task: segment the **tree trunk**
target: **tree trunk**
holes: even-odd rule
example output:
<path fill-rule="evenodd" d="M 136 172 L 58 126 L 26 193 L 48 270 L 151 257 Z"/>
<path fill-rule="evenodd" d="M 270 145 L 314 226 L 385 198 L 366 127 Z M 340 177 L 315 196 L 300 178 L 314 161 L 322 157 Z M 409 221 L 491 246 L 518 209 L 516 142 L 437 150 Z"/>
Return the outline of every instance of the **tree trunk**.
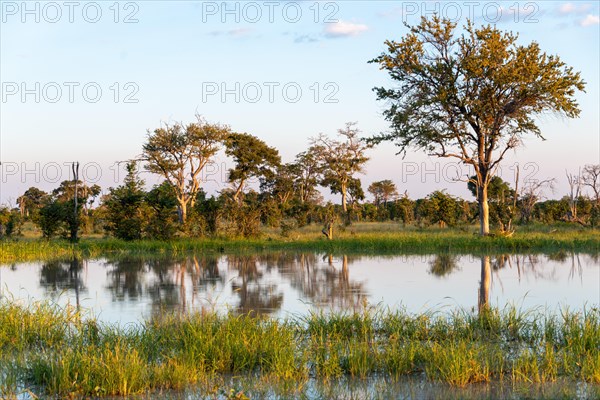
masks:
<path fill-rule="evenodd" d="M 244 180 L 241 180 L 239 185 L 236 190 L 233 196 L 234 201 L 240 204 L 241 202 L 239 197 L 242 192 L 243 187 L 245 182 Z"/>
<path fill-rule="evenodd" d="M 342 200 L 342 207 L 345 214 L 347 211 L 347 188 L 345 184 L 342 184 L 341 188 Z"/>
<path fill-rule="evenodd" d="M 489 294 L 491 279 L 491 269 L 490 256 L 481 256 L 481 277 L 478 300 L 478 309 L 480 313 L 484 310 L 489 306 Z"/>
<path fill-rule="evenodd" d="M 333 221 L 328 221 L 322 232 L 328 239 L 328 240 L 332 240 L 333 238 Z"/>
<path fill-rule="evenodd" d="M 481 236 L 489 235 L 489 208 L 487 192 L 487 183 L 482 184 L 484 185 L 478 187 L 478 194 L 477 198 L 479 207 L 480 233 Z"/>
<path fill-rule="evenodd" d="M 187 214 L 187 203 L 183 200 L 177 199 L 179 200 L 178 211 L 178 216 L 179 222 L 180 224 L 184 224 L 186 220 Z"/>

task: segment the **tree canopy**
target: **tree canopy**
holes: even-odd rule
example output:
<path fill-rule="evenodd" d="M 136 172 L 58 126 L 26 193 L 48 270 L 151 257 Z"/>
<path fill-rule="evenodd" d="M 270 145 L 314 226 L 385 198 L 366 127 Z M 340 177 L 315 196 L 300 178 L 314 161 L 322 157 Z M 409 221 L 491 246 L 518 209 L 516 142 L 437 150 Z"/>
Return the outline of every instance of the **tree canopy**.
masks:
<path fill-rule="evenodd" d="M 490 25 L 477 28 L 469 21 L 461 34 L 456 28 L 456 23 L 435 16 L 430 19 L 422 18 L 419 25 L 410 27 L 410 32 L 399 41 L 386 40 L 387 51 L 370 61 L 389 73 L 396 85 L 391 88 L 378 87 L 374 89 L 379 100 L 385 100 L 390 106 L 383 112 L 392 130 L 372 137 L 371 142 L 394 141 L 405 155 L 409 148 L 420 149 L 433 156 L 455 158 L 473 167 L 476 177 L 480 215 L 481 235 L 489 234 L 487 187 L 496 169 L 508 151 L 519 146 L 524 135 L 530 134 L 542 138 L 542 133 L 535 119 L 540 114 L 550 112 L 573 118 L 579 116 L 580 108 L 574 96 L 577 90 L 584 90 L 585 84 L 580 75 L 554 55 L 546 55 L 535 41 L 526 46 L 517 44 L 518 36 L 510 32 L 504 32 Z"/>
<path fill-rule="evenodd" d="M 312 145 L 309 151 L 312 153 L 314 158 L 319 162 L 322 178 L 320 183 L 322 186 L 329 187 L 332 193 L 340 193 L 342 196 L 342 208 L 345 213 L 347 210 L 347 203 L 348 191 L 352 185 L 353 192 L 360 197 L 364 197 L 360 183 L 353 175 L 363 172 L 364 165 L 369 159 L 365 154 L 369 146 L 358 136 L 359 130 L 355 127 L 356 123 L 350 121 L 344 128 L 338 130 L 338 134 L 343 140 L 338 140 L 332 139 L 322 134 L 312 140 Z"/>
<path fill-rule="evenodd" d="M 233 198 L 238 201 L 245 185 L 249 179 L 264 176 L 268 177 L 274 175 L 277 168 L 281 162 L 278 150 L 269 146 L 265 142 L 254 136 L 246 133 L 232 133 L 227 136 L 225 143 L 226 147 L 225 153 L 234 159 L 235 166 L 229 169 L 228 180 L 235 186 Z"/>
<path fill-rule="evenodd" d="M 186 125 L 180 123 L 172 124 L 166 124 L 148 133 L 147 141 L 143 146 L 142 159 L 147 162 L 145 167 L 148 171 L 162 176 L 174 187 L 177 198 L 180 223 L 185 222 L 188 204 L 193 207 L 196 195 L 200 189 L 201 172 L 220 149 L 224 140 L 230 132 L 229 127 L 218 124 L 210 124 L 197 114 L 197 121 Z"/>

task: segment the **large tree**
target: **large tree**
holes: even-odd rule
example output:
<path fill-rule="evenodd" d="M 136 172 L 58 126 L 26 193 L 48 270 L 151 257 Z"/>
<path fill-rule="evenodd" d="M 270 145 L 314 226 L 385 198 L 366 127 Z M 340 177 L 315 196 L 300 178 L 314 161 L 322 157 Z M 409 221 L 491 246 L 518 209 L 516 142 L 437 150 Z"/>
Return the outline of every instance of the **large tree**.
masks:
<path fill-rule="evenodd" d="M 378 99 L 390 103 L 383 116 L 391 123 L 391 132 L 383 133 L 372 138 L 375 143 L 388 140 L 396 142 L 405 155 L 408 148 L 421 149 L 434 156 L 456 158 L 474 169 L 480 220 L 480 234 L 487 235 L 489 231 L 488 185 L 498 166 L 508 151 L 517 147 L 524 135 L 529 134 L 542 138 L 542 134 L 534 118 L 542 113 L 551 112 L 571 118 L 579 116 L 580 110 L 574 97 L 576 90 L 584 90 L 584 83 L 579 74 L 562 62 L 559 57 L 543 53 L 536 41 L 524 46 L 517 44 L 517 35 L 510 32 L 503 32 L 489 25 L 476 28 L 469 22 L 462 33 L 458 32 L 455 23 L 435 16 L 431 19 L 422 18 L 419 25 L 410 27 L 410 32 L 399 41 L 386 41 L 387 50 L 370 62 L 379 64 L 398 85 L 392 88 L 375 88 Z"/>
<path fill-rule="evenodd" d="M 200 180 L 202 171 L 220 149 L 223 142 L 230 132 L 227 126 L 209 123 L 199 116 L 195 116 L 198 121 L 185 125 L 178 123 L 172 125 L 168 124 L 148 133 L 147 142 L 144 144 L 142 158 L 147 162 L 146 169 L 163 177 L 172 185 L 175 191 L 178 203 L 179 222 L 184 223 L 186 219 L 188 206 L 193 207 L 197 193 L 200 189 Z"/>
<path fill-rule="evenodd" d="M 316 138 L 312 139 L 312 145 L 309 151 L 313 153 L 314 157 L 319 161 L 322 174 L 321 185 L 330 188 L 331 192 L 341 194 L 343 211 L 347 213 L 347 201 L 350 184 L 352 184 L 356 187 L 357 182 L 354 176 L 358 173 L 362 172 L 365 164 L 369 159 L 366 155 L 366 151 L 369 146 L 358 136 L 359 130 L 355 127 L 356 123 L 349 122 L 344 129 L 339 129 L 338 134 L 343 140 L 336 140 L 321 134 Z"/>
<path fill-rule="evenodd" d="M 241 195 L 244 187 L 249 179 L 265 177 L 268 179 L 273 176 L 281 162 L 278 150 L 269 146 L 262 140 L 252 135 L 245 133 L 232 133 L 227 136 L 225 142 L 226 146 L 225 153 L 234 159 L 235 166 L 229 170 L 228 180 L 234 185 L 234 190 L 233 199 L 237 202 L 241 202 Z"/>

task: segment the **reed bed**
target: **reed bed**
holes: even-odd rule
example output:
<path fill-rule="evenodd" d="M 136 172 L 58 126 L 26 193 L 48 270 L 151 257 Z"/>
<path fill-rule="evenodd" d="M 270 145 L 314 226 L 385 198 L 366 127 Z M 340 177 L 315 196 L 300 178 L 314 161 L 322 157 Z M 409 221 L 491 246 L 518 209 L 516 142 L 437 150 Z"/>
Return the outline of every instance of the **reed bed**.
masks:
<path fill-rule="evenodd" d="M 541 310 L 523 311 L 510 306 L 502 310 L 491 308 L 478 313 L 460 310 L 450 314 L 411 314 L 405 311 L 365 307 L 361 312 L 340 314 L 317 313 L 289 320 L 280 320 L 248 315 L 218 314 L 210 312 L 190 314 L 169 314 L 134 325 L 122 326 L 106 325 L 70 307 L 63 308 L 43 301 L 22 306 L 4 299 L 0 304 L 0 397 L 9 398 L 25 391 L 41 396 L 121 396 L 194 387 L 215 388 L 215 384 L 232 375 L 250 376 L 267 385 L 287 385 L 289 391 L 300 390 L 310 380 L 328 381 L 337 379 L 387 377 L 391 380 L 418 377 L 456 387 L 485 382 L 501 382 L 534 384 L 567 381 L 600 387 L 600 309 L 594 306 L 578 312 L 566 310 L 554 315 Z"/>

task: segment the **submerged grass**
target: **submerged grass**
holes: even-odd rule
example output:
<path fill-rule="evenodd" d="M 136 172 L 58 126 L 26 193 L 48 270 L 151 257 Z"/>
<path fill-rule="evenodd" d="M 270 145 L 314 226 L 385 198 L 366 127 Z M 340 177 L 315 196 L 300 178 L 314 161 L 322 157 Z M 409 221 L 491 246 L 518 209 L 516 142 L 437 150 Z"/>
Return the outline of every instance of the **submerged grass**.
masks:
<path fill-rule="evenodd" d="M 404 228 L 398 224 L 380 224 L 373 223 L 354 225 L 337 234 L 335 240 L 328 241 L 321 235 L 318 226 L 308 227 L 287 238 L 271 231 L 266 231 L 258 238 L 182 238 L 169 241 L 147 240 L 128 242 L 112 238 L 83 238 L 77 245 L 61 240 L 46 241 L 41 239 L 25 239 L 9 241 L 0 241 L 0 263 L 32 261 L 75 256 L 84 257 L 96 257 L 108 254 L 119 254 L 128 255 L 149 253 L 171 255 L 189 252 L 211 252 L 232 253 L 283 250 L 328 252 L 332 253 L 391 254 L 420 254 L 440 251 L 480 253 L 499 252 L 522 252 L 575 251 L 596 252 L 600 251 L 600 231 L 572 227 L 556 229 L 549 229 L 543 226 L 531 227 L 518 231 L 511 237 L 478 237 L 475 228 L 453 229 L 441 229 L 435 228 L 421 229 L 412 227 Z"/>
<path fill-rule="evenodd" d="M 102 324 L 69 308 L 64 309 L 48 303 L 36 303 L 26 306 L 4 301 L 0 302 L 0 397 L 12 397 L 23 391 L 60 396 L 116 396 L 183 388 L 209 382 L 220 382 L 229 375 L 251 375 L 270 383 L 293 383 L 287 386 L 298 391 L 311 377 L 326 380 L 339 377 L 388 377 L 393 379 L 423 375 L 430 380 L 460 387 L 479 382 L 543 383 L 566 379 L 600 386 L 600 310 L 593 307 L 580 312 L 564 311 L 556 316 L 540 311 L 523 312 L 513 308 L 487 310 L 479 314 L 463 311 L 448 315 L 421 314 L 365 308 L 362 312 L 345 314 L 312 314 L 307 317 L 284 321 L 247 315 L 220 315 L 209 313 L 167 315 L 127 328 Z"/>

